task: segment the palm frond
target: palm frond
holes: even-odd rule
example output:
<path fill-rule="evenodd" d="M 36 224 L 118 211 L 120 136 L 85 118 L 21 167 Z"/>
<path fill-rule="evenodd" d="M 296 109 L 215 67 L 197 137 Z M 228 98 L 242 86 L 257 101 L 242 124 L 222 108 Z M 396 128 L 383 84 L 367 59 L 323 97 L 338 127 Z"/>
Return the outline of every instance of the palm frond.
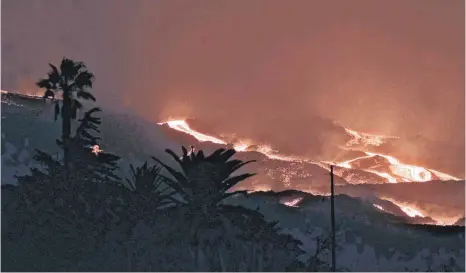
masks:
<path fill-rule="evenodd" d="M 74 80 L 74 88 L 75 86 L 78 90 L 82 90 L 82 89 L 87 87 L 92 88 L 93 84 L 94 76 L 91 72 L 86 71 L 82 71 L 84 72 L 79 73 Z M 89 97 L 90 95 L 90 99 L 94 100 L 95 102 L 95 98 L 92 95 L 88 94 Z"/>
<path fill-rule="evenodd" d="M 74 99 L 72 99 L 73 107 L 77 109 L 82 109 L 83 105 L 78 100 Z"/>
<path fill-rule="evenodd" d="M 255 175 L 257 175 L 254 173 L 248 173 L 244 174 L 232 177 L 228 179 L 222 183 L 222 188 L 225 192 L 226 191 L 234 186 L 240 182 L 246 179 Z"/>
<path fill-rule="evenodd" d="M 202 150 L 201 150 L 197 153 L 196 160 L 204 160 L 205 158 L 205 156 Z"/>
<path fill-rule="evenodd" d="M 86 69 L 85 65 L 81 62 L 76 62 L 72 60 L 65 58 L 63 58 L 62 62 L 61 60 L 60 68 L 62 75 L 65 79 L 67 81 L 74 79 L 75 76 L 82 70 Z"/>
<path fill-rule="evenodd" d="M 158 159 L 154 157 L 151 158 L 154 160 L 164 167 L 179 183 L 183 185 L 187 185 L 189 184 L 187 178 L 181 173 L 172 168 Z"/>
<path fill-rule="evenodd" d="M 169 149 L 165 149 L 166 153 L 170 154 L 175 161 L 179 164 L 185 174 L 187 174 L 190 168 L 193 164 L 193 163 L 188 155 L 187 150 L 183 145 L 182 148 L 183 155 L 181 157 L 171 150 Z"/>
<path fill-rule="evenodd" d="M 52 90 L 48 89 L 44 92 L 44 96 L 42 97 L 46 98 L 50 98 L 54 99 L 55 98 L 55 94 Z"/>
<path fill-rule="evenodd" d="M 182 157 L 168 149 L 166 150 L 182 168 L 184 175 L 154 157 L 151 157 L 164 167 L 173 178 L 167 178 L 167 184 L 183 197 L 184 200 L 195 207 L 205 206 L 214 207 L 222 200 L 236 193 L 227 193 L 227 191 L 245 179 L 246 179 L 256 174 L 248 173 L 231 177 L 232 173 L 245 165 L 255 161 L 250 161 L 244 162 L 240 160 L 234 160 L 228 161 L 236 152 L 232 149 L 228 150 L 222 149 L 215 150 L 211 155 L 205 156 L 202 150 L 198 152 L 192 152 L 189 156 L 186 148 L 182 145 Z"/>
<path fill-rule="evenodd" d="M 55 84 L 58 84 L 60 80 L 60 74 L 57 68 L 57 67 L 50 63 L 49 62 L 49 66 L 50 66 L 52 70 L 48 73 L 49 81 Z"/>
<path fill-rule="evenodd" d="M 43 88 L 47 90 L 51 90 L 53 87 L 49 79 L 39 79 L 36 83 L 36 84 L 39 88 Z"/>
<path fill-rule="evenodd" d="M 82 90 L 78 90 L 80 91 L 77 91 L 76 96 L 78 98 L 84 99 L 85 100 L 89 100 L 96 101 L 96 98 L 90 93 Z"/>
<path fill-rule="evenodd" d="M 132 181 L 126 180 L 132 184 L 132 188 L 137 192 L 144 193 L 152 193 L 155 189 L 156 183 L 159 178 L 161 167 L 155 166 L 149 167 L 146 161 L 143 165 L 135 168 L 131 163 L 130 165 L 131 175 Z M 159 185 L 161 184 L 156 184 Z"/>
<path fill-rule="evenodd" d="M 221 160 L 221 162 L 227 162 L 230 158 L 236 154 L 236 150 L 232 149 L 230 149 L 224 152 L 219 156 L 219 160 Z"/>

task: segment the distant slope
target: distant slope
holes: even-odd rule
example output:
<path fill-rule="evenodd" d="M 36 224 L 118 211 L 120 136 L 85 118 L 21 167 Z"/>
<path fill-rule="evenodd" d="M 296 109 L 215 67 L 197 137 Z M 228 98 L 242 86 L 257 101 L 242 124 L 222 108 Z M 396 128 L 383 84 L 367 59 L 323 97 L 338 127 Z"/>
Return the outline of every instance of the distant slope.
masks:
<path fill-rule="evenodd" d="M 357 199 L 344 195 L 335 197 L 336 213 L 336 224 L 338 228 L 338 238 L 337 261 L 339 268 L 345 268 L 351 271 L 389 271 L 396 272 L 414 269 L 421 271 L 427 271 L 429 264 L 429 259 L 432 259 L 431 270 L 436 271 L 444 271 L 443 266 L 453 261 L 456 265 L 456 271 L 464 271 L 465 264 L 464 253 L 464 228 L 420 225 L 409 225 L 403 224 L 403 218 L 386 213 L 374 207 L 371 202 Z M 249 194 L 248 197 L 236 197 L 228 202 L 235 204 L 241 204 L 253 209 L 257 208 L 271 220 L 279 220 L 282 228 L 300 238 L 309 254 L 315 250 L 315 237 L 319 235 L 328 236 L 330 229 L 330 203 L 328 197 L 317 196 L 297 191 L 288 191 L 284 192 L 257 192 Z M 298 198 L 302 198 L 295 207 L 284 206 L 283 203 Z M 326 256 L 326 261 L 330 261 L 330 256 Z"/>
<path fill-rule="evenodd" d="M 450 224 L 452 224 L 465 215 L 465 182 L 464 181 L 433 181 L 422 183 L 383 184 L 371 185 L 365 185 L 339 186 L 336 189 L 337 192 L 347 194 L 354 197 L 365 198 L 375 196 L 380 198 L 396 200 L 406 205 L 415 207 L 420 210 L 436 219 L 442 220 Z"/>
<path fill-rule="evenodd" d="M 13 175 L 25 173 L 35 163 L 31 160 L 36 148 L 60 157 L 55 140 L 60 137 L 61 133 L 60 121 L 54 122 L 53 104 L 34 97 L 26 97 L 9 94 L 2 94 L 2 137 L 1 141 L 2 167 L 2 184 L 15 182 Z M 100 144 L 102 149 L 116 154 L 122 157 L 121 165 L 125 173 L 129 163 L 137 164 L 150 159 L 150 156 L 156 156 L 165 160 L 169 158 L 164 151 L 167 147 L 178 151 L 179 146 L 176 142 L 167 138 L 160 130 L 158 125 L 143 120 L 134 116 L 114 113 L 104 109 L 99 115 L 102 119 L 101 132 L 100 136 L 102 140 Z"/>

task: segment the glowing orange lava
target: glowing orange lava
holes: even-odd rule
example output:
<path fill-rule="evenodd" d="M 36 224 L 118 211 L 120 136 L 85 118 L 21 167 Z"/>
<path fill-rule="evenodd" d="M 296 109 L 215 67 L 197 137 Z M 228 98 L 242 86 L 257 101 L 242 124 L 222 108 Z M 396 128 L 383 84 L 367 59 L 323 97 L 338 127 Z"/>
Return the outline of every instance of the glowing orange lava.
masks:
<path fill-rule="evenodd" d="M 352 145 L 362 144 L 366 146 L 369 145 L 375 146 L 379 146 L 386 142 L 386 140 L 391 139 L 397 138 L 399 137 L 390 136 L 378 135 L 360 132 L 346 128 L 344 128 L 347 133 L 354 138 L 351 139 L 351 140 L 346 143 L 346 146 L 349 147 L 354 146 Z"/>
<path fill-rule="evenodd" d="M 166 124 L 171 128 L 176 130 L 190 135 L 197 139 L 198 141 L 203 142 L 209 141 L 210 142 L 223 145 L 227 145 L 227 142 L 216 137 L 204 134 L 194 130 L 190 128 L 190 127 L 185 120 L 171 120 L 165 122 L 157 123 L 160 125 Z M 246 151 L 256 151 L 261 153 L 271 159 L 286 161 L 305 161 L 297 157 L 281 155 L 279 154 L 268 145 L 255 145 L 255 149 L 252 149 L 250 144 L 245 141 L 240 141 L 237 143 L 233 143 L 233 148 L 237 151 L 241 152 Z"/>
<path fill-rule="evenodd" d="M 226 145 L 227 143 L 220 139 L 216 138 L 215 137 L 203 134 L 191 129 L 189 125 L 187 124 L 185 120 L 172 120 L 167 122 L 157 123 L 160 125 L 166 124 L 171 128 L 184 133 L 191 135 L 201 142 L 207 142 L 205 141 L 213 142 L 213 143 Z"/>
<path fill-rule="evenodd" d="M 338 163 L 337 166 L 345 168 L 352 169 L 351 163 L 358 160 L 368 158 L 379 156 L 387 160 L 391 164 L 389 166 L 391 173 L 382 172 L 371 169 L 361 169 L 363 170 L 377 175 L 386 179 L 389 183 L 408 182 L 424 182 L 432 180 L 433 174 L 443 180 L 460 180 L 459 178 L 437 171 L 418 166 L 401 163 L 399 160 L 392 156 L 378 153 L 362 151 L 367 155 Z M 346 132 L 354 138 L 348 141 L 342 149 L 349 150 L 353 150 L 351 147 L 358 144 L 362 144 L 366 146 L 370 145 L 375 146 L 379 146 L 389 139 L 398 138 L 393 136 L 389 136 L 377 135 L 359 132 L 346 128 L 345 127 Z M 362 150 L 356 149 L 356 150 L 360 151 Z"/>
<path fill-rule="evenodd" d="M 404 213 L 410 217 L 425 217 L 425 216 L 421 211 L 417 209 L 412 206 L 406 205 L 396 201 L 392 199 L 386 198 L 383 199 L 389 201 L 399 207 Z"/>
<path fill-rule="evenodd" d="M 280 154 L 269 145 L 255 145 L 249 141 L 242 140 L 236 143 L 232 143 L 234 149 L 241 152 L 246 151 L 254 151 L 259 152 L 271 159 L 293 162 L 307 162 L 317 164 L 327 169 L 329 164 L 334 164 L 342 168 L 353 169 L 352 163 L 358 160 L 379 156 L 387 160 L 390 165 L 390 173 L 384 172 L 370 168 L 361 170 L 375 174 L 385 179 L 388 183 L 411 182 L 424 182 L 432 180 L 433 174 L 443 180 L 460 180 L 460 179 L 447 174 L 432 170 L 423 167 L 405 164 L 401 162 L 393 156 L 371 152 L 361 151 L 367 155 L 338 163 L 332 162 L 316 162 L 300 157 L 284 155 Z M 344 145 L 341 149 L 362 151 L 360 149 L 354 149 L 353 146 L 360 144 L 367 146 L 379 146 L 384 143 L 389 139 L 397 138 L 399 137 L 378 135 L 360 132 L 345 128 L 346 132 L 353 138 Z M 226 141 L 216 137 L 201 133 L 192 129 L 185 120 L 169 120 L 169 121 L 158 123 L 160 125 L 165 124 L 175 130 L 188 134 L 192 136 L 201 142 L 209 141 L 221 145 L 228 145 Z"/>

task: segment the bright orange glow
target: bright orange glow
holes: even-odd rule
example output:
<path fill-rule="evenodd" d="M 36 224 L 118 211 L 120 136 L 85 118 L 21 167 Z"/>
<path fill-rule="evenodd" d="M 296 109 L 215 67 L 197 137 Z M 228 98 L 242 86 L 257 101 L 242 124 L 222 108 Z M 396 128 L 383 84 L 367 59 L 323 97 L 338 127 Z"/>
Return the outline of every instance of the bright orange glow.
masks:
<path fill-rule="evenodd" d="M 233 148 L 237 151 L 246 151 L 249 146 L 248 144 L 242 143 L 237 143 L 239 144 L 235 144 Z"/>
<path fill-rule="evenodd" d="M 190 128 L 190 127 L 185 120 L 172 120 L 157 124 L 162 125 L 167 124 L 172 129 L 191 135 L 199 141 L 204 142 L 208 141 L 210 142 L 223 145 L 227 145 L 227 142 L 216 137 L 204 134 L 194 130 Z M 257 145 L 255 149 L 251 150 L 251 145 L 244 141 L 240 141 L 237 143 L 232 143 L 235 150 L 239 152 L 242 152 L 247 150 L 259 152 L 271 159 L 286 161 L 305 161 L 297 157 L 281 155 L 279 154 L 268 145 Z"/>
<path fill-rule="evenodd" d="M 411 206 L 403 204 L 392 199 L 387 199 L 389 198 L 385 199 L 383 199 L 391 202 L 397 206 L 405 213 L 410 217 L 425 217 L 425 215 L 419 210 Z"/>
<path fill-rule="evenodd" d="M 442 180 L 459 180 L 461 179 L 443 173 L 418 166 L 404 164 L 394 157 L 388 155 L 363 151 L 366 155 L 338 163 L 332 162 L 314 162 L 308 159 L 280 154 L 269 145 L 255 145 L 250 141 L 241 140 L 236 143 L 232 143 L 235 150 L 239 152 L 250 151 L 254 151 L 259 152 L 271 159 L 292 162 L 307 162 L 317 164 L 329 170 L 328 165 L 333 164 L 339 167 L 350 169 L 354 169 L 352 163 L 359 160 L 378 156 L 386 159 L 389 164 L 390 173 L 384 172 L 370 168 L 361 170 L 375 174 L 384 179 L 389 183 L 410 182 L 424 182 L 432 180 L 434 174 Z M 361 148 L 353 148 L 354 145 L 375 146 L 379 146 L 390 139 L 399 138 L 394 136 L 387 136 L 365 133 L 345 128 L 346 132 L 353 137 L 345 145 L 342 149 L 347 150 L 354 150 L 361 151 Z M 191 135 L 201 142 L 209 141 L 221 145 L 228 145 L 227 141 L 221 139 L 216 137 L 201 133 L 192 129 L 185 120 L 169 120 L 158 125 L 166 124 L 173 129 Z"/>
<path fill-rule="evenodd" d="M 339 163 L 336 164 L 336 166 L 337 166 L 350 169 L 352 168 L 351 163 L 358 160 L 373 157 L 369 155 L 366 156 L 363 156 L 359 157 L 349 160 Z"/>
<path fill-rule="evenodd" d="M 254 186 L 253 187 L 252 193 L 253 192 L 257 191 L 261 192 L 259 191 L 265 192 L 273 190 L 271 189 L 272 188 L 267 185 L 256 185 Z"/>
<path fill-rule="evenodd" d="M 385 143 L 387 139 L 391 139 L 398 138 L 398 137 L 391 136 L 387 136 L 371 134 L 359 132 L 346 128 L 344 128 L 347 133 L 353 137 L 353 139 L 352 139 L 346 143 L 346 146 L 349 147 L 358 144 L 377 146 L 379 146 L 384 143 Z"/>
<path fill-rule="evenodd" d="M 398 182 L 396 178 L 387 173 L 383 172 L 381 172 L 371 169 L 365 169 L 363 170 L 377 175 L 383 178 L 385 178 L 387 179 L 389 183 L 396 183 Z"/>
<path fill-rule="evenodd" d="M 443 180 L 461 180 L 453 176 L 419 166 L 404 164 L 394 157 L 388 155 L 363 151 L 368 156 L 363 156 L 336 164 L 337 166 L 350 169 L 352 168 L 351 163 L 357 160 L 378 156 L 379 156 L 387 160 L 390 164 L 391 173 L 382 172 L 371 169 L 361 169 L 364 171 L 370 172 L 386 179 L 389 183 L 408 182 L 424 182 L 432 180 L 433 174 Z M 342 148 L 348 150 L 352 150 L 351 147 L 357 144 L 363 144 L 366 146 L 370 145 L 375 146 L 379 146 L 389 139 L 398 138 L 393 136 L 387 136 L 377 135 L 359 132 L 346 128 L 345 127 L 346 132 L 353 138 L 345 144 Z"/>
<path fill-rule="evenodd" d="M 191 129 L 189 125 L 187 124 L 185 120 L 171 120 L 173 121 L 162 122 L 164 123 L 159 123 L 159 125 L 166 124 L 171 128 L 185 133 L 191 135 L 201 142 L 207 142 L 205 141 L 214 142 L 212 143 L 227 145 L 224 141 L 214 137 L 200 133 Z"/>

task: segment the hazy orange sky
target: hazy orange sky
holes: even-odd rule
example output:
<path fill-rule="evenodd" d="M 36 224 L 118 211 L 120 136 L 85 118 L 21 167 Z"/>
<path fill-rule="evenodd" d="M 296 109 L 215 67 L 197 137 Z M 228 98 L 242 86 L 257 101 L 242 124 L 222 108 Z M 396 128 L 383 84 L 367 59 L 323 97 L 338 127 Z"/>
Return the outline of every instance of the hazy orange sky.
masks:
<path fill-rule="evenodd" d="M 47 62 L 58 62 L 62 56 L 84 61 L 97 77 L 95 89 L 100 104 L 133 111 L 149 119 L 156 121 L 172 116 L 192 116 L 216 126 L 218 131 L 230 132 L 271 142 L 294 151 L 320 149 L 331 139 L 329 130 L 317 117 L 337 121 L 350 128 L 406 137 L 420 136 L 432 141 L 448 141 L 453 147 L 442 157 L 458 163 L 464 169 L 465 104 L 464 89 L 465 32 L 463 0 L 296 0 L 176 1 L 130 0 L 70 1 L 56 0 L 2 0 L 2 89 L 11 90 L 25 89 L 48 70 Z M 428 151 L 414 141 L 405 145 L 409 153 L 442 153 L 442 149 Z"/>

